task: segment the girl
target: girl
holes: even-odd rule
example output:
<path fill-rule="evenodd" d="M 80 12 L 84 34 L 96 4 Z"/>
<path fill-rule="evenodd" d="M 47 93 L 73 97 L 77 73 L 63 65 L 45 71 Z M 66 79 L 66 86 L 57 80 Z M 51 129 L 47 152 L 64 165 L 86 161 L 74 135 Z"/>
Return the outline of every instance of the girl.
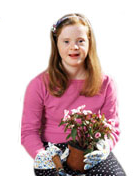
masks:
<path fill-rule="evenodd" d="M 66 138 L 67 134 L 63 132 L 62 127 L 58 127 L 65 109 L 71 110 L 76 108 L 81 105 L 85 104 L 87 108 L 96 113 L 100 110 L 101 114 L 104 113 L 107 119 L 113 119 L 115 122 L 115 128 L 114 139 L 102 141 L 98 150 L 101 155 L 93 154 L 93 158 L 89 153 L 84 159 L 86 175 L 95 176 L 110 176 L 125 176 L 125 173 L 112 152 L 111 151 L 118 140 L 119 134 L 119 125 L 116 90 L 113 80 L 102 72 L 99 60 L 98 59 L 96 49 L 96 45 L 90 22 L 82 14 L 68 14 L 59 19 L 56 24 L 54 24 L 51 30 L 51 45 L 52 45 L 49 65 L 46 71 L 42 72 L 31 81 L 28 86 L 25 94 L 22 121 L 22 127 L 21 138 L 22 144 L 34 160 L 34 170 L 36 176 L 71 175 L 80 175 L 79 171 L 73 171 L 66 166 L 66 158 L 68 155 L 67 143 Z M 52 159 L 57 153 L 60 157 L 63 164 L 58 169 Z"/>

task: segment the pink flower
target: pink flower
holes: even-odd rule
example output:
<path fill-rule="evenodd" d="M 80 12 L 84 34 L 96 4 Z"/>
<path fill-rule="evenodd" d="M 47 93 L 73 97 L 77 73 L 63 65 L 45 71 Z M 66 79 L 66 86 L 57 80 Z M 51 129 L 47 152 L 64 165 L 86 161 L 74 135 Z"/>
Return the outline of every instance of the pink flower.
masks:
<path fill-rule="evenodd" d="M 112 124 L 111 126 L 108 122 L 104 121 L 103 124 L 104 122 L 104 127 L 110 127 L 108 128 L 112 129 Z"/>
<path fill-rule="evenodd" d="M 114 119 L 110 119 L 107 121 L 110 125 L 115 126 L 115 120 Z"/>
<path fill-rule="evenodd" d="M 95 135 L 95 138 L 97 138 L 101 137 L 101 133 L 97 132 Z"/>
<path fill-rule="evenodd" d="M 82 123 L 81 119 L 76 119 L 76 121 L 78 124 L 82 124 Z"/>
<path fill-rule="evenodd" d="M 91 119 L 91 122 L 93 123 L 97 122 L 95 120 Z"/>
<path fill-rule="evenodd" d="M 101 114 L 97 114 L 97 116 L 100 120 L 102 118 Z"/>

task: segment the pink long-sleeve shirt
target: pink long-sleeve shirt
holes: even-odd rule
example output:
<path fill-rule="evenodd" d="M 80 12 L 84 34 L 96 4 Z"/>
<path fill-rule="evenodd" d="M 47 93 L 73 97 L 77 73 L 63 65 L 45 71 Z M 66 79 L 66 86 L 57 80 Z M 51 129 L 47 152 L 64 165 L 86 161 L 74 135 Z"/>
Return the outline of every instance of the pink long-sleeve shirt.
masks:
<path fill-rule="evenodd" d="M 52 96 L 46 88 L 44 81 L 44 76 L 45 72 L 43 72 L 30 81 L 27 87 L 24 99 L 24 104 L 22 116 L 21 133 L 21 143 L 25 148 L 32 158 L 36 158 L 35 157 L 40 149 L 44 149 L 43 143 L 42 141 L 50 142 L 55 143 L 60 143 L 67 142 L 66 139 L 68 132 L 64 133 L 63 126 L 58 126 L 60 122 L 62 117 L 64 117 L 64 111 L 65 109 L 69 110 L 74 109 L 82 105 L 86 105 L 85 109 L 90 110 L 94 113 L 96 113 L 100 110 L 101 114 L 104 113 L 106 118 L 115 120 L 115 127 L 116 131 L 113 133 L 114 141 L 110 140 L 110 148 L 112 149 L 118 140 L 119 132 L 119 127 L 118 110 L 117 112 L 118 106 L 117 100 L 116 89 L 113 80 L 109 76 L 105 75 L 103 76 L 102 93 L 98 95 L 91 97 L 86 97 L 79 94 L 85 80 L 71 80 L 68 88 L 65 92 L 62 97 L 58 97 Z M 40 135 L 39 130 L 42 127 L 42 132 Z M 47 78 L 48 81 L 48 75 Z"/>

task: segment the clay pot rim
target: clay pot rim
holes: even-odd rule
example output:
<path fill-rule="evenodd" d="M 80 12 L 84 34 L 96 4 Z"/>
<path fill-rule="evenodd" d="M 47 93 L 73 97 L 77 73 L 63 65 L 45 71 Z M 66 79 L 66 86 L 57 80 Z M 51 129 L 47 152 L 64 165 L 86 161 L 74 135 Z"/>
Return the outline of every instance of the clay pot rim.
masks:
<path fill-rule="evenodd" d="M 82 149 L 78 144 L 75 145 L 71 139 L 70 142 L 69 140 L 67 144 L 70 145 L 70 146 L 75 148 L 84 152 L 86 151 L 86 149 Z"/>

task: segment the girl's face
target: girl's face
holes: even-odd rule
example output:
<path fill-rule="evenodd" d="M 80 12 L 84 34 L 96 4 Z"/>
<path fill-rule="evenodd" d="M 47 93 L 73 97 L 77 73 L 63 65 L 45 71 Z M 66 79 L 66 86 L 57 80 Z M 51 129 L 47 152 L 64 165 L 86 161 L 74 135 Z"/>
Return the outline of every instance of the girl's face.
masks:
<path fill-rule="evenodd" d="M 88 35 L 88 28 L 85 26 L 81 24 L 77 24 L 73 25 L 69 25 L 63 28 L 59 36 L 58 37 L 57 45 L 59 53 L 62 59 L 62 62 L 65 68 L 74 67 L 82 66 L 84 65 L 84 61 L 88 53 L 89 44 Z"/>

